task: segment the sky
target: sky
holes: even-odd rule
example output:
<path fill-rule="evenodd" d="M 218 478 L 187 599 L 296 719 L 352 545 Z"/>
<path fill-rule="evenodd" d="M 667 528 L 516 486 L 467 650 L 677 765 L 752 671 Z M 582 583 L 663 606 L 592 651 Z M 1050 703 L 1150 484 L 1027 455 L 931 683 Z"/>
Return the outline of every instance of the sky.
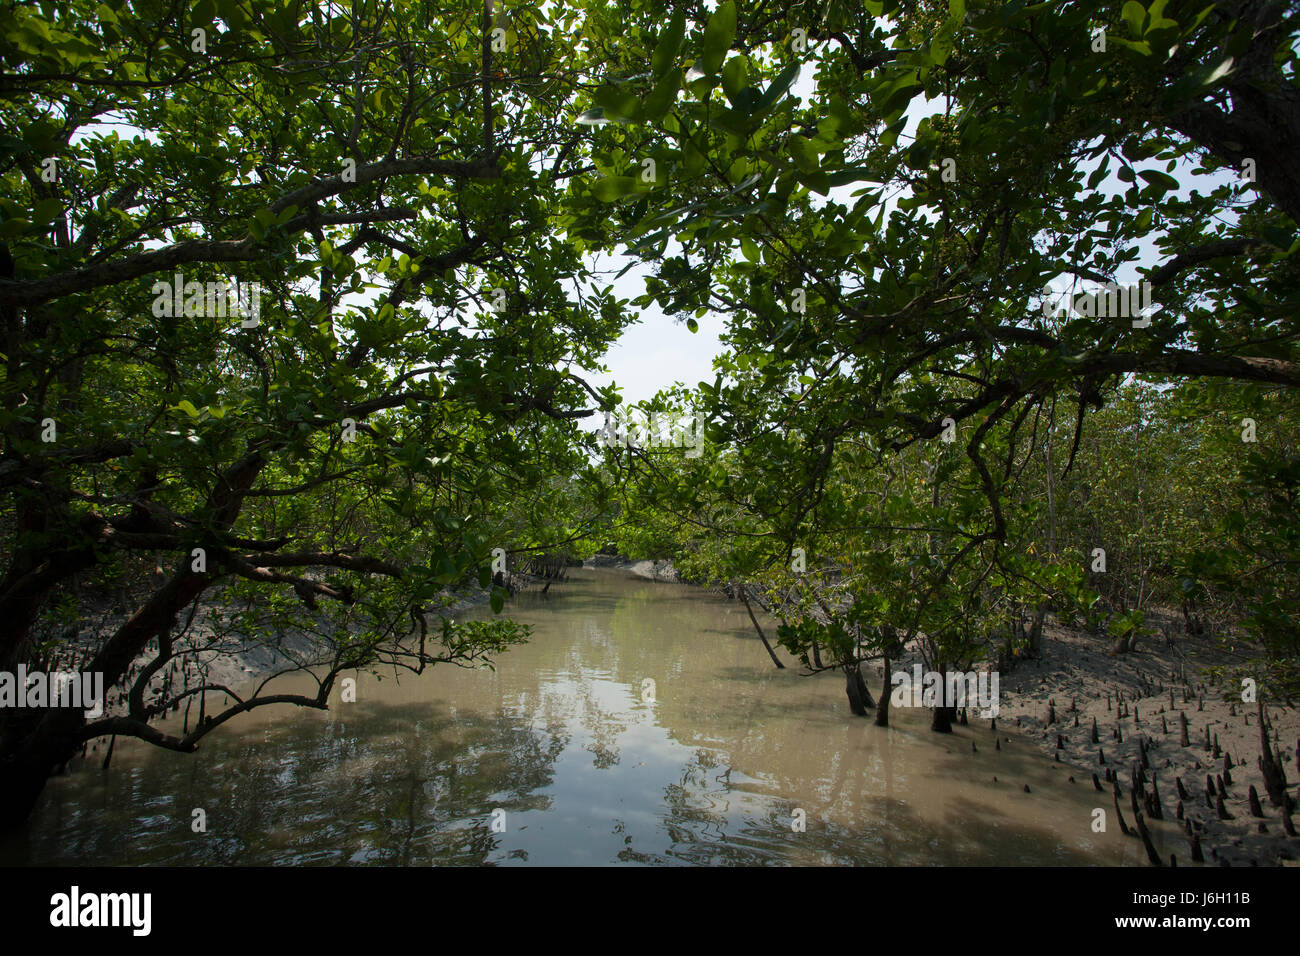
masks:
<path fill-rule="evenodd" d="M 595 388 L 616 382 L 621 388 L 625 402 L 635 403 L 652 397 L 656 392 L 679 381 L 692 388 L 700 381 L 712 382 L 715 376 L 712 367 L 713 357 L 723 351 L 719 336 L 724 326 L 723 317 L 711 312 L 698 320 L 699 330 L 693 334 L 684 323 L 676 321 L 653 305 L 641 312 L 640 320 L 627 328 L 605 357 L 605 364 L 611 369 L 608 374 L 590 376 L 588 380 Z M 637 266 L 612 283 L 619 298 L 634 298 L 644 293 L 643 279 L 650 267 Z M 607 260 L 602 264 L 606 266 L 619 260 Z"/>

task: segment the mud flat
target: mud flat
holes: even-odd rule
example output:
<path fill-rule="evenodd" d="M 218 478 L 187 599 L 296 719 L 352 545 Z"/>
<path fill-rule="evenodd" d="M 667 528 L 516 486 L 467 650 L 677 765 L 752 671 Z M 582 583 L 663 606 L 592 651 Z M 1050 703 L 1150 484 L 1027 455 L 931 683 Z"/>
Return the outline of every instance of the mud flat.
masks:
<path fill-rule="evenodd" d="M 1126 797 L 1142 740 L 1165 820 L 1177 822 L 1180 781 L 1186 795 L 1182 810 L 1198 837 L 1207 865 L 1300 865 L 1300 838 L 1285 835 L 1282 809 L 1271 805 L 1260 766 L 1261 740 L 1257 703 L 1243 702 L 1240 693 L 1229 698 L 1202 678 L 1202 668 L 1225 662 L 1223 650 L 1209 638 L 1181 637 L 1171 644 L 1159 639 L 1140 644 L 1136 652 L 1111 656 L 1108 642 L 1068 629 L 1048 626 L 1044 632 L 1040 660 L 1027 660 L 1002 677 L 998 725 L 1017 728 L 1049 754 L 1058 754 L 1063 773 L 1072 774 L 1080 786 L 1093 787 L 1091 775 L 1096 773 L 1106 791 L 1100 805 L 1109 805 L 1112 786 L 1104 780 L 1107 769 L 1115 771 Z M 1290 797 L 1297 798 L 1300 713 L 1293 707 L 1264 702 L 1271 739 L 1280 755 Z M 1177 852 L 1179 866 L 1191 862 L 1190 841 Z M 1250 788 L 1254 787 L 1263 816 L 1252 815 Z M 1220 819 L 1218 778 L 1223 778 L 1223 805 L 1229 819 Z M 1207 775 L 1214 784 L 1214 800 L 1207 799 Z M 1182 744 L 1182 717 L 1187 723 L 1187 746 Z M 1120 800 L 1124 815 L 1130 817 L 1126 798 Z M 1091 742 L 1094 719 L 1098 742 Z"/>

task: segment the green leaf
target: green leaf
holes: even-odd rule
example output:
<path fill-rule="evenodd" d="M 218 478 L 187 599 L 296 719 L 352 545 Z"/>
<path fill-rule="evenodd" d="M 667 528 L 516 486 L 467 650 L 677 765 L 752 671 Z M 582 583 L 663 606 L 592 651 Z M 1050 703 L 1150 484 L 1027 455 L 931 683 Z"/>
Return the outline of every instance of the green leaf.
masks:
<path fill-rule="evenodd" d="M 728 60 L 721 72 L 721 77 L 724 94 L 734 107 L 739 105 L 742 95 L 747 89 L 748 70 L 744 56 L 735 56 Z"/>
<path fill-rule="evenodd" d="M 1234 61 L 1234 57 L 1228 57 L 1217 65 L 1202 81 L 1202 86 L 1212 86 L 1220 79 L 1232 71 Z"/>
<path fill-rule="evenodd" d="M 43 225 L 53 221 L 59 214 L 63 208 L 61 199 L 51 197 L 38 201 L 33 208 L 31 221 L 37 225 Z"/>
<path fill-rule="evenodd" d="M 906 117 L 901 117 L 880 134 L 880 145 L 890 148 L 896 145 L 898 137 L 906 125 Z"/>
<path fill-rule="evenodd" d="M 619 176 L 610 176 L 596 181 L 592 187 L 592 194 L 598 199 L 605 202 L 612 202 L 631 194 L 636 191 L 638 181 L 635 177 Z"/>
<path fill-rule="evenodd" d="M 734 0 L 727 0 L 714 12 L 706 26 L 703 37 L 703 48 L 699 66 L 704 73 L 711 75 L 718 72 L 736 35 L 737 23 L 737 12 Z"/>
<path fill-rule="evenodd" d="M 216 7 L 215 0 L 198 0 L 191 13 L 191 23 L 196 26 L 211 28 L 216 15 Z"/>
<path fill-rule="evenodd" d="M 772 107 L 790 88 L 799 76 L 802 64 L 794 63 L 789 66 L 777 76 L 764 92 L 756 104 L 754 112 L 759 115 Z"/>
<path fill-rule="evenodd" d="M 631 92 L 612 85 L 606 85 L 597 90 L 593 100 L 596 106 L 602 108 L 604 118 L 616 122 L 626 123 L 635 121 L 640 118 L 641 106 L 636 96 Z"/>
<path fill-rule="evenodd" d="M 740 137 L 748 137 L 750 130 L 750 125 L 745 117 L 737 111 L 724 108 L 716 108 L 710 111 L 709 120 L 709 125 Z"/>
<path fill-rule="evenodd" d="M 828 176 L 833 186 L 842 186 L 854 182 L 866 180 L 872 180 L 877 173 L 869 167 L 861 166 L 857 167 L 849 167 L 835 171 Z"/>
<path fill-rule="evenodd" d="M 1140 39 L 1143 35 L 1143 25 L 1146 18 L 1146 11 L 1141 4 L 1133 0 L 1129 0 L 1124 5 L 1121 12 L 1122 19 L 1127 23 L 1131 34 L 1136 39 Z"/>
<path fill-rule="evenodd" d="M 1294 237 L 1292 233 L 1288 230 L 1273 226 L 1265 226 L 1262 230 L 1263 237 L 1273 245 L 1283 250 L 1289 250 L 1292 246 Z"/>
<path fill-rule="evenodd" d="M 820 171 L 806 172 L 799 176 L 799 182 L 806 186 L 811 190 L 823 196 L 828 195 L 831 185 L 828 175 Z"/>
<path fill-rule="evenodd" d="M 915 95 L 919 92 L 920 82 L 914 74 L 909 74 L 884 86 L 873 95 L 880 97 L 875 106 L 881 116 L 887 117 L 905 109 Z"/>
<path fill-rule="evenodd" d="M 799 134 L 790 137 L 788 150 L 796 165 L 802 172 L 811 172 L 817 170 L 819 166 L 819 161 L 817 151 L 809 139 Z"/>
<path fill-rule="evenodd" d="M 1153 51 L 1148 43 L 1144 41 L 1132 41 L 1119 37 L 1111 38 L 1109 42 L 1120 47 L 1131 51 L 1143 57 L 1149 57 L 1153 55 Z"/>
<path fill-rule="evenodd" d="M 942 66 L 950 55 L 954 46 L 954 37 L 946 30 L 940 33 L 930 45 L 927 55 L 931 63 L 936 66 Z"/>
<path fill-rule="evenodd" d="M 679 9 L 674 14 L 668 25 L 661 34 L 652 57 L 651 68 L 654 76 L 660 77 L 673 66 L 684 38 L 685 26 L 685 13 Z"/>
<path fill-rule="evenodd" d="M 649 95 L 642 103 L 641 114 L 646 120 L 658 120 L 666 113 L 676 100 L 683 78 L 683 72 L 679 67 L 668 71 L 663 76 Z"/>
<path fill-rule="evenodd" d="M 1164 190 L 1171 190 L 1179 188 L 1179 184 L 1178 180 L 1166 173 L 1155 170 L 1143 170 L 1138 173 L 1142 179 L 1153 185 L 1159 186 Z"/>
<path fill-rule="evenodd" d="M 1089 189 L 1095 189 L 1105 177 L 1108 169 L 1109 161 L 1109 156 L 1106 156 L 1096 170 L 1088 177 L 1087 185 Z"/>

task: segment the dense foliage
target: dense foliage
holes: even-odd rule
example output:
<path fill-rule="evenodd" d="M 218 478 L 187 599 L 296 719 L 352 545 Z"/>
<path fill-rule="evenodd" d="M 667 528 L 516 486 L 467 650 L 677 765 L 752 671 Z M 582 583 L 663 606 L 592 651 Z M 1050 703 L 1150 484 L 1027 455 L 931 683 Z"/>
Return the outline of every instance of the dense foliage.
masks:
<path fill-rule="evenodd" d="M 579 51 L 580 12 L 491 11 L 481 3 L 384 2 L 349 5 L 212 0 L 186 5 L 140 2 L 4 4 L 0 19 L 5 154 L 0 209 L 0 402 L 3 565 L 0 569 L 0 669 L 73 667 L 104 674 L 113 707 L 97 720 L 70 709 L 0 713 L 5 819 L 21 816 L 48 773 L 97 735 L 126 734 L 185 751 L 226 718 L 267 702 L 325 706 L 340 671 L 382 663 L 417 669 L 438 661 L 475 662 L 525 636 L 508 620 L 458 625 L 437 613 L 445 586 L 487 580 L 494 547 L 515 555 L 554 546 L 583 506 L 568 487 L 588 467 L 578 422 L 606 399 L 583 381 L 628 317 L 609 289 L 596 289 L 577 248 L 554 228 L 569 177 L 580 171 L 585 130 L 570 122 L 598 49 Z M 294 632 L 305 642 L 288 666 L 315 665 L 319 695 L 240 698 L 206 672 L 214 654 L 258 641 L 279 644 Z M 180 734 L 157 730 L 157 719 L 184 704 L 201 715 Z"/>
<path fill-rule="evenodd" d="M 593 115 L 610 122 L 596 163 L 608 175 L 584 188 L 624 222 L 634 250 L 656 267 L 645 298 L 693 322 L 709 310 L 726 315 L 728 350 L 697 394 L 718 451 L 711 461 L 645 470 L 640 502 L 678 523 L 683 566 L 700 559 L 723 581 L 769 573 L 790 650 L 816 653 L 808 609 L 828 633 L 851 632 L 859 657 L 877 655 L 894 640 L 885 625 L 922 640 L 928 663 L 942 667 L 1032 651 L 1049 607 L 1128 651 L 1153 630 L 1148 610 L 1171 607 L 1197 630 L 1211 612 L 1224 639 L 1253 638 L 1266 652 L 1242 667 L 1278 695 L 1297 693 L 1296 415 L 1297 171 L 1287 158 L 1300 136 L 1293 11 L 1254 3 L 829 3 L 771 7 L 722 3 L 691 33 L 682 11 L 645 46 L 652 73 L 619 77 L 593 97 Z M 791 558 L 797 547 L 808 554 L 802 587 Z"/>
<path fill-rule="evenodd" d="M 49 774 L 96 736 L 126 734 L 184 751 L 229 717 L 269 702 L 323 707 L 347 668 L 478 662 L 526 635 L 507 619 L 457 625 L 444 612 L 448 586 L 487 581 L 493 554 L 585 553 L 612 542 L 633 556 L 672 556 L 693 579 L 738 584 L 781 618 L 776 641 L 810 668 L 841 668 L 856 712 L 869 700 L 859 665 L 913 639 L 938 670 L 1032 653 L 1049 610 L 1129 652 L 1152 633 L 1156 608 L 1256 648 L 1241 663 L 1271 695 L 1298 693 L 1297 342 L 1300 106 L 1293 13 L 1283 3 L 1111 3 L 599 0 L 560 7 L 457 0 L 66 2 L 0 5 L 0 430 L 0 669 L 73 667 L 105 673 L 113 705 L 98 719 L 72 709 L 0 713 L 1 820 L 22 819 Z M 644 411 L 709 419 L 702 450 L 635 441 L 596 457 L 579 421 L 617 406 L 618 394 L 585 381 L 632 313 L 592 272 L 594 254 L 626 252 L 651 264 L 644 297 L 695 327 L 711 311 L 727 321 L 715 381 L 656 395 Z M 281 646 L 293 636 L 321 692 L 236 699 L 206 668 L 257 640 Z M 158 718 L 198 699 L 200 719 L 180 735 L 157 729 Z M 244 289 L 244 312 L 226 294 L 228 276 Z"/>

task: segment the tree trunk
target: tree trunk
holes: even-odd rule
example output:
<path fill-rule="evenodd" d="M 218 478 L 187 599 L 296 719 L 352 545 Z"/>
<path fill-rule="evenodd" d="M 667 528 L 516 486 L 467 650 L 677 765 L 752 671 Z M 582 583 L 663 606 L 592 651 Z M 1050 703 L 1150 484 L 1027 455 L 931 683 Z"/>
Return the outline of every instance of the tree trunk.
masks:
<path fill-rule="evenodd" d="M 1029 630 L 1029 655 L 1035 658 L 1041 657 L 1041 639 L 1046 610 L 1041 604 L 1036 611 Z"/>
<path fill-rule="evenodd" d="M 25 823 L 44 788 L 46 781 L 53 771 L 54 765 L 44 768 L 26 763 L 22 765 L 8 764 L 3 767 L 5 785 L 0 788 L 0 833 L 16 830 Z"/>
<path fill-rule="evenodd" d="M 38 799 L 47 778 L 75 755 L 83 743 L 79 738 L 86 721 L 83 709 L 53 707 L 31 722 L 15 718 L 12 713 L 0 717 L 0 829 L 9 829 L 21 825 Z M 135 658 L 147 647 L 150 641 L 167 632 L 179 612 L 200 596 L 210 583 L 209 574 L 192 572 L 187 557 L 181 559 L 172 577 L 160 587 L 112 635 L 83 670 L 102 674 L 105 695 L 124 681 Z M 233 519 L 230 508 L 237 509 L 243 493 L 262 470 L 259 457 L 247 456 L 233 467 L 212 499 L 219 526 L 228 528 Z"/>
<path fill-rule="evenodd" d="M 890 669 L 890 659 L 887 653 L 884 658 L 884 676 L 882 681 L 881 698 L 877 707 L 875 726 L 887 727 L 889 723 L 889 711 L 891 680 Z"/>
<path fill-rule="evenodd" d="M 862 675 L 860 662 L 856 662 L 853 667 L 853 670 L 860 695 L 866 707 L 873 710 L 876 706 L 876 702 L 873 699 Z"/>
<path fill-rule="evenodd" d="M 36 721 L 23 721 L 21 728 L 10 724 L 4 727 L 4 742 L 0 757 L 0 831 L 14 830 L 25 823 L 41 794 L 48 778 L 80 750 L 77 735 L 85 719 L 80 709 L 60 708 L 44 711 Z"/>
<path fill-rule="evenodd" d="M 1292 164 L 1263 161 L 1263 157 L 1291 155 L 1300 143 L 1300 92 L 1285 87 L 1254 89 L 1246 83 L 1229 84 L 1232 96 L 1231 113 L 1207 104 L 1184 110 L 1172 116 L 1165 125 L 1204 147 L 1234 168 L 1241 169 L 1245 160 L 1259 157 L 1256 173 L 1259 186 L 1285 213 L 1300 222 L 1300 180 Z"/>
<path fill-rule="evenodd" d="M 939 705 L 933 708 L 931 728 L 932 732 L 943 733 L 951 733 L 953 721 L 955 717 L 955 707 L 947 706 L 941 698 Z M 937 665 L 936 669 L 941 678 L 941 694 L 946 694 L 946 671 L 941 665 Z"/>
<path fill-rule="evenodd" d="M 852 713 L 856 716 L 867 716 L 867 703 L 863 696 L 864 687 L 860 673 L 860 667 L 855 663 L 843 665 L 846 681 L 846 691 Z"/>
<path fill-rule="evenodd" d="M 755 616 L 747 597 L 745 585 L 742 583 L 740 586 L 740 595 L 753 625 L 756 631 L 775 666 L 779 669 L 784 669 L 784 665 L 775 654 Z"/>
<path fill-rule="evenodd" d="M 931 731 L 939 733 L 952 733 L 952 723 L 951 708 L 939 706 L 932 709 L 932 718 Z"/>
<path fill-rule="evenodd" d="M 1055 482 L 1054 467 L 1052 461 L 1052 439 L 1055 421 L 1055 409 L 1056 401 L 1053 399 L 1045 440 L 1044 451 L 1046 462 L 1046 485 L 1048 508 L 1048 545 L 1049 555 L 1054 557 L 1057 552 L 1055 493 Z"/>

